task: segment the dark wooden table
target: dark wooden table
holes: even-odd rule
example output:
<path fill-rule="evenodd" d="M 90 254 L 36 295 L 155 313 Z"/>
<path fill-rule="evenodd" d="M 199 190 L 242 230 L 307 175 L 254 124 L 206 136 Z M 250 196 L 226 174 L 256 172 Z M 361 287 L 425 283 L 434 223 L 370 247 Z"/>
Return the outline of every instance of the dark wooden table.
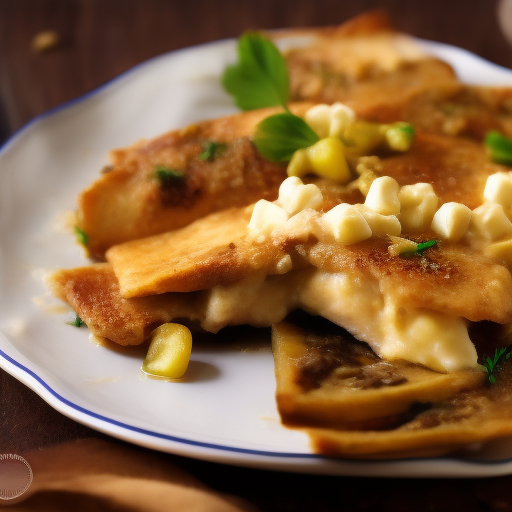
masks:
<path fill-rule="evenodd" d="M 90 91 L 140 62 L 159 54 L 192 45 L 238 35 L 247 29 L 326 25 L 341 22 L 365 10 L 383 6 L 391 14 L 397 28 L 420 37 L 457 45 L 505 67 L 512 67 L 512 51 L 501 31 L 496 15 L 498 2 L 465 0 L 363 0 L 348 2 L 337 0 L 187 0 L 0 0 L 0 140 L 5 139 L 35 116 L 66 101 Z M 237 468 L 162 454 L 170 458 L 215 489 L 243 497 L 267 511 L 402 510 L 483 510 L 512 511 L 512 477 L 471 480 L 388 480 L 300 475 Z M 72 421 L 56 412 L 34 393 L 0 369 L 0 453 L 17 452 L 48 446 L 69 439 L 104 436 Z M 32 41 L 37 32 L 53 29 L 60 35 L 60 44 L 51 51 L 40 53 L 33 51 Z"/>

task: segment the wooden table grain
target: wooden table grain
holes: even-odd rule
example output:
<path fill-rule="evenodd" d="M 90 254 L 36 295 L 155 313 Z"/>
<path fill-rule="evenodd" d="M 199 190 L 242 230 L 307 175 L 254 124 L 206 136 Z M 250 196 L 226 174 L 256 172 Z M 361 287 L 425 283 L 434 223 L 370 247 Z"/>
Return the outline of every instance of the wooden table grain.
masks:
<path fill-rule="evenodd" d="M 337 24 L 368 9 L 385 8 L 389 12 L 397 28 L 416 36 L 460 46 L 502 66 L 512 67 L 512 51 L 501 31 L 496 13 L 498 1 L 449 0 L 363 0 L 348 2 L 336 0 L 187 0 L 0 0 L 0 140 L 4 140 L 36 116 L 92 90 L 146 59 L 172 50 L 219 39 L 238 36 L 247 29 L 266 29 Z M 389 480 L 301 475 L 238 468 L 162 454 L 171 458 L 215 489 L 244 497 L 265 511 L 404 510 L 483 510 L 512 511 L 512 477 L 471 480 Z M 51 445 L 65 440 L 102 435 L 57 413 L 33 392 L 0 369 L 0 453 L 19 452 Z M 39 32 L 53 29 L 59 36 L 58 46 L 45 52 L 34 51 L 33 39 Z"/>

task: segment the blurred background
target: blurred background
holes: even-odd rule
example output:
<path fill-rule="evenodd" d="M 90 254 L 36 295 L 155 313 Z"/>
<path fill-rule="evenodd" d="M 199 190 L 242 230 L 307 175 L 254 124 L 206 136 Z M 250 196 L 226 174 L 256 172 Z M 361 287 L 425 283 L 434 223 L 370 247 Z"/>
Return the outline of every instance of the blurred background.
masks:
<path fill-rule="evenodd" d="M 378 8 L 387 10 L 397 29 L 419 37 L 459 46 L 499 65 L 512 68 L 512 3 L 508 0 L 386 0 L 354 0 L 350 2 L 332 0 L 0 0 L 0 142 L 5 140 L 35 116 L 94 89 L 141 62 L 162 53 L 219 39 L 235 37 L 248 29 L 269 29 L 337 24 L 365 11 Z M 419 510 L 483 510 L 512 511 L 511 479 L 507 477 L 484 480 L 425 481 L 344 479 L 343 486 L 338 478 L 283 474 L 229 467 L 172 456 L 173 461 L 216 489 L 241 496 L 265 510 L 338 510 L 341 502 L 347 506 L 344 510 Z M 0 453 L 41 449 L 66 440 L 88 437 L 99 437 L 117 443 L 60 415 L 27 388 L 0 369 Z"/>

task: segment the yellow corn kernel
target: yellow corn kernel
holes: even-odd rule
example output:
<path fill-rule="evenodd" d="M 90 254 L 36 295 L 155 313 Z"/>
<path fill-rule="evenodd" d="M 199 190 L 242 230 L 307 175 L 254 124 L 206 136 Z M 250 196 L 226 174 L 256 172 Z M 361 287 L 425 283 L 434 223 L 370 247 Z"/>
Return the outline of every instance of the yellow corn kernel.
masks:
<path fill-rule="evenodd" d="M 351 178 L 350 171 L 344 153 L 344 145 L 339 139 L 332 137 L 328 137 L 319 141 L 307 149 L 307 153 L 312 171 L 319 176 L 332 179 L 339 182 L 348 182 Z"/>
<path fill-rule="evenodd" d="M 293 155 L 288 165 L 287 170 L 287 175 L 291 177 L 294 176 L 299 178 L 307 174 L 311 169 L 307 149 L 298 149 Z"/>
<path fill-rule="evenodd" d="M 317 134 L 321 138 L 327 137 L 329 136 L 331 121 L 331 106 L 324 104 L 320 104 L 312 107 L 305 113 L 304 118 L 306 122 Z"/>
<path fill-rule="evenodd" d="M 504 263 L 509 266 L 512 266 L 512 239 L 508 239 L 503 241 L 490 244 L 486 246 L 484 250 L 484 254 L 492 258 L 497 262 Z"/>
<path fill-rule="evenodd" d="M 170 378 L 177 379 L 183 376 L 188 366 L 192 347 L 192 336 L 190 330 L 183 325 L 172 323 L 166 323 L 156 328 L 151 335 L 151 342 L 145 359 L 142 365 L 142 370 L 147 374 Z"/>
<path fill-rule="evenodd" d="M 323 226 L 327 231 L 336 241 L 346 245 L 351 245 L 367 239 L 372 236 L 372 232 L 366 220 L 356 206 L 344 203 L 341 203 L 330 210 L 322 216 L 322 222 Z"/>
<path fill-rule="evenodd" d="M 366 153 L 378 147 L 384 142 L 386 126 L 381 124 L 362 121 L 355 121 L 346 128 L 343 137 L 345 142 L 350 148 L 355 150 L 360 153 Z"/>
<path fill-rule="evenodd" d="M 388 146 L 391 150 L 404 152 L 409 150 L 414 140 L 415 131 L 411 124 L 403 122 L 396 122 L 389 126 L 385 132 L 385 136 Z"/>
<path fill-rule="evenodd" d="M 412 252 L 416 251 L 417 247 L 417 243 L 407 239 L 401 237 L 388 235 L 391 243 L 388 247 L 388 251 L 390 255 L 394 257 L 406 252 Z"/>

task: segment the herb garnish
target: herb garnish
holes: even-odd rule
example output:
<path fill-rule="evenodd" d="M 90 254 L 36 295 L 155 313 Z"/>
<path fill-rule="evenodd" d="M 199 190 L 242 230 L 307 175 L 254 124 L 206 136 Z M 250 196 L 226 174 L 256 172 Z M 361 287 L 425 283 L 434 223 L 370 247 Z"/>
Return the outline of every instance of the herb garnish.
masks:
<path fill-rule="evenodd" d="M 408 258 L 416 256 L 422 256 L 425 251 L 433 247 L 437 246 L 438 242 L 435 240 L 429 240 L 425 242 L 418 243 L 415 250 L 413 251 L 406 251 L 400 254 L 401 257 Z"/>
<path fill-rule="evenodd" d="M 239 59 L 237 63 L 227 68 L 223 76 L 222 82 L 227 91 L 234 96 L 236 106 L 246 110 L 281 105 L 287 112 L 270 116 L 257 124 L 255 137 L 253 141 L 260 154 L 269 160 L 278 161 L 289 161 L 295 151 L 312 145 L 318 141 L 319 137 L 303 119 L 291 113 L 286 106 L 289 96 L 289 83 L 288 72 L 285 60 L 272 42 L 261 35 L 256 33 L 246 33 L 239 39 L 238 50 Z"/>
<path fill-rule="evenodd" d="M 199 160 L 207 160 L 211 162 L 215 160 L 219 155 L 222 152 L 226 149 L 227 145 L 225 144 L 212 141 L 208 141 L 202 144 L 202 148 L 203 150 L 198 157 Z"/>
<path fill-rule="evenodd" d="M 154 171 L 155 176 L 160 182 L 161 188 L 166 188 L 170 187 L 174 185 L 181 184 L 184 178 L 184 173 L 175 169 L 172 169 L 162 165 L 158 165 L 154 167 Z"/>
<path fill-rule="evenodd" d="M 500 350 L 496 349 L 495 354 L 493 360 L 489 357 L 486 358 L 482 366 L 487 375 L 489 383 L 494 384 L 496 380 L 494 373 L 494 371 L 512 356 L 512 344 L 507 347 L 501 348 Z"/>
<path fill-rule="evenodd" d="M 67 322 L 65 322 L 69 325 L 71 325 L 77 327 L 81 327 L 86 324 L 85 323 L 80 317 L 78 314 L 75 314 L 75 318 L 73 321 Z"/>
<path fill-rule="evenodd" d="M 84 230 L 77 226 L 75 226 L 74 229 L 75 234 L 77 241 L 77 242 L 86 247 L 88 244 L 89 240 L 88 236 Z"/>
<path fill-rule="evenodd" d="M 308 124 L 303 119 L 288 112 L 268 116 L 257 125 L 255 137 L 253 142 L 261 155 L 270 160 L 277 161 L 289 161 L 296 150 L 311 146 L 320 140 L 318 136 Z"/>
<path fill-rule="evenodd" d="M 507 165 L 512 165 L 512 140 L 496 131 L 490 131 L 485 138 L 485 144 L 493 161 L 496 163 Z"/>
<path fill-rule="evenodd" d="M 280 105 L 286 105 L 289 97 L 289 80 L 287 67 L 284 58 L 273 43 L 258 33 L 248 32 L 240 37 L 237 48 L 238 56 L 238 62 L 225 70 L 222 79 L 222 84 L 229 93 L 234 96 L 235 104 L 243 110 L 249 110 Z"/>

